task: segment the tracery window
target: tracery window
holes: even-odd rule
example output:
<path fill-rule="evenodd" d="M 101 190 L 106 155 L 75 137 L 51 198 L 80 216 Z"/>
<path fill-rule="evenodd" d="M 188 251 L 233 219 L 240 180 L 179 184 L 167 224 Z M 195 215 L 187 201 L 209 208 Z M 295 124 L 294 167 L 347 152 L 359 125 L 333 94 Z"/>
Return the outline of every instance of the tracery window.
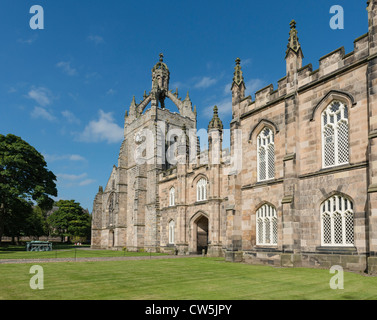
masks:
<path fill-rule="evenodd" d="M 321 240 L 323 246 L 354 246 L 354 222 L 353 203 L 348 199 L 339 195 L 334 195 L 321 204 Z"/>
<path fill-rule="evenodd" d="M 256 245 L 277 245 L 278 233 L 278 229 L 277 216 L 276 209 L 272 206 L 268 204 L 265 204 L 257 210 L 256 215 Z"/>
<path fill-rule="evenodd" d="M 260 133 L 257 138 L 257 171 L 258 181 L 262 181 L 274 178 L 275 170 L 275 159 L 274 138 L 274 134 L 272 130 L 266 127 Z"/>
<path fill-rule="evenodd" d="M 322 149 L 323 167 L 330 167 L 349 163 L 349 135 L 348 112 L 348 107 L 340 101 L 333 101 L 322 113 Z"/>
<path fill-rule="evenodd" d="M 207 180 L 204 178 L 202 178 L 198 181 L 197 186 L 197 201 L 202 201 L 207 200 Z"/>

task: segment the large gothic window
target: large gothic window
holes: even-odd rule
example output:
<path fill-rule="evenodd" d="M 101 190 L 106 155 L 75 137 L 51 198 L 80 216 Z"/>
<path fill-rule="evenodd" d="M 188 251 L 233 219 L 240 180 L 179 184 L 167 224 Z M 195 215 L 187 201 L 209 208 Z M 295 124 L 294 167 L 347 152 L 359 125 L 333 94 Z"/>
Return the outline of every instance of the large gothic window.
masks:
<path fill-rule="evenodd" d="M 260 133 L 257 138 L 257 169 L 258 181 L 262 181 L 274 178 L 275 170 L 275 159 L 274 138 L 274 134 L 272 130 L 266 127 Z"/>
<path fill-rule="evenodd" d="M 171 220 L 169 223 L 169 244 L 174 244 L 175 242 L 175 224 L 174 220 Z"/>
<path fill-rule="evenodd" d="M 268 204 L 265 204 L 257 210 L 256 215 L 256 245 L 277 245 L 278 234 L 277 225 L 278 227 L 276 209 L 272 206 Z"/>
<path fill-rule="evenodd" d="M 321 238 L 323 246 L 354 246 L 354 224 L 353 203 L 348 199 L 339 195 L 335 195 L 324 202 L 321 206 L 321 231 L 322 235 Z"/>
<path fill-rule="evenodd" d="M 169 206 L 175 206 L 175 189 L 176 188 L 172 187 L 169 192 Z"/>
<path fill-rule="evenodd" d="M 202 201 L 207 200 L 207 180 L 204 178 L 202 178 L 198 181 L 197 186 L 197 201 Z"/>
<path fill-rule="evenodd" d="M 322 149 L 323 167 L 331 167 L 349 163 L 349 137 L 348 114 L 348 109 L 346 105 L 338 101 L 334 101 L 322 112 Z"/>

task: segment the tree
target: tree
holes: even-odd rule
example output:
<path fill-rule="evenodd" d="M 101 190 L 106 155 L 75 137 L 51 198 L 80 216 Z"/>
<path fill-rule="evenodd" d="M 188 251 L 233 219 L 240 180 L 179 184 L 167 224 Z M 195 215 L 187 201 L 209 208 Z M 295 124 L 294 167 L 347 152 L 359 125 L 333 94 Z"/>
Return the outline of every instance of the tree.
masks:
<path fill-rule="evenodd" d="M 56 182 L 56 176 L 49 170 L 43 156 L 33 147 L 19 137 L 9 134 L 5 136 L 0 134 L 0 241 L 4 233 L 5 221 L 9 222 L 11 217 L 15 218 L 18 214 L 20 205 L 25 206 L 27 202 L 30 207 L 34 202 L 43 210 L 47 210 L 51 208 L 53 204 L 53 199 L 49 196 L 57 196 Z"/>
<path fill-rule="evenodd" d="M 54 233 L 62 237 L 69 237 L 80 237 L 84 238 L 89 237 L 90 233 L 91 224 L 90 217 L 89 213 L 83 209 L 79 203 L 72 200 L 60 200 L 54 204 L 59 208 L 59 209 L 51 214 L 48 218 L 48 222 L 53 229 Z"/>
<path fill-rule="evenodd" d="M 31 216 L 33 211 L 32 204 L 28 202 L 23 199 L 18 199 L 13 201 L 12 205 L 8 206 L 8 212 L 5 219 L 4 224 L 4 235 L 12 237 L 12 243 L 15 243 L 15 238 L 19 238 L 21 236 L 25 235 L 25 231 L 28 229 L 28 225 L 29 216 Z"/>

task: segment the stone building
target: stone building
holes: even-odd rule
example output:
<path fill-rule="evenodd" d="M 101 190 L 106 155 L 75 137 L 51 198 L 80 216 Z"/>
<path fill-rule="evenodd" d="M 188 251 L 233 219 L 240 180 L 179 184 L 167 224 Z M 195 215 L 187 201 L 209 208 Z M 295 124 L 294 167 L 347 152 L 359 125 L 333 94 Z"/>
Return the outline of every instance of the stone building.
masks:
<path fill-rule="evenodd" d="M 354 51 L 346 54 L 343 47 L 319 58 L 319 69 L 313 70 L 311 64 L 302 66 L 304 48 L 300 45 L 295 21 L 290 22 L 289 40 L 285 56 L 287 74 L 277 82 L 277 89 L 270 85 L 256 92 L 254 101 L 251 96 L 245 97 L 245 83 L 241 68 L 241 61 L 237 58 L 232 87 L 232 113 L 230 154 L 222 150 L 223 126 L 215 106 L 213 117 L 208 126 L 208 151 L 200 152 L 196 135 L 196 113 L 188 94 L 184 100 L 169 89 L 170 72 L 161 55 L 160 60 L 152 69 L 152 89 L 138 105 L 133 99 L 125 118 L 124 137 L 118 160 L 118 166 L 114 166 L 105 189 L 101 188 L 95 198 L 93 210 L 92 246 L 96 248 L 122 248 L 186 254 L 205 251 L 212 256 L 224 256 L 229 261 L 242 261 L 283 266 L 324 267 L 339 265 L 350 270 L 377 272 L 377 156 L 377 89 L 377 1 L 369 0 L 367 6 L 369 31 L 354 41 Z M 172 113 L 164 107 L 166 97 L 178 107 L 179 113 Z"/>

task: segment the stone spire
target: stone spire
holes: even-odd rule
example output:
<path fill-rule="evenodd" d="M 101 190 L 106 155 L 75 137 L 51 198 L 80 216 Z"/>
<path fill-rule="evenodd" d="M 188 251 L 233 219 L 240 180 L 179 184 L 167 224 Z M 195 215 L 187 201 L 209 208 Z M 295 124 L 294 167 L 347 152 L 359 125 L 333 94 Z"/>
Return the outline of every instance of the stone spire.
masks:
<path fill-rule="evenodd" d="M 133 96 L 133 98 L 131 102 L 131 104 L 129 108 L 129 114 L 126 116 L 131 116 L 129 117 L 133 118 L 138 116 L 137 111 L 137 106 L 135 98 L 135 96 Z"/>
<path fill-rule="evenodd" d="M 242 98 L 243 99 L 245 97 L 245 93 L 246 87 L 244 81 L 243 75 L 240 63 L 242 59 L 238 58 L 235 61 L 236 63 L 233 80 L 231 88 L 232 94 L 232 105 L 238 104 Z"/>
<path fill-rule="evenodd" d="M 187 91 L 187 95 L 186 96 L 185 101 L 191 101 L 189 94 L 189 91 Z"/>
<path fill-rule="evenodd" d="M 300 50 L 302 55 L 302 53 L 301 46 L 299 42 L 298 35 L 297 37 L 298 32 L 296 28 L 296 21 L 294 20 L 293 19 L 290 23 L 290 27 L 291 29 L 289 35 L 288 43 L 286 53 L 286 57 L 284 58 L 287 58 L 290 51 L 291 50 L 296 54 L 298 55 Z"/>
<path fill-rule="evenodd" d="M 208 131 L 215 129 L 222 131 L 223 127 L 223 124 L 221 120 L 218 115 L 218 107 L 216 106 L 214 106 L 213 113 L 213 117 L 208 126 Z"/>
<path fill-rule="evenodd" d="M 290 23 L 290 29 L 288 42 L 285 59 L 286 61 L 286 70 L 288 82 L 292 82 L 297 82 L 295 74 L 297 74 L 297 72 L 302 66 L 303 55 L 300 43 L 297 35 L 298 33 L 296 29 L 296 23 L 294 19 Z M 292 83 L 293 88 L 296 84 Z"/>
<path fill-rule="evenodd" d="M 240 65 L 241 59 L 239 58 L 238 57 L 235 61 L 236 63 L 233 80 L 233 82 L 232 87 L 235 84 L 239 86 L 240 86 L 244 81 L 242 70 Z"/>

